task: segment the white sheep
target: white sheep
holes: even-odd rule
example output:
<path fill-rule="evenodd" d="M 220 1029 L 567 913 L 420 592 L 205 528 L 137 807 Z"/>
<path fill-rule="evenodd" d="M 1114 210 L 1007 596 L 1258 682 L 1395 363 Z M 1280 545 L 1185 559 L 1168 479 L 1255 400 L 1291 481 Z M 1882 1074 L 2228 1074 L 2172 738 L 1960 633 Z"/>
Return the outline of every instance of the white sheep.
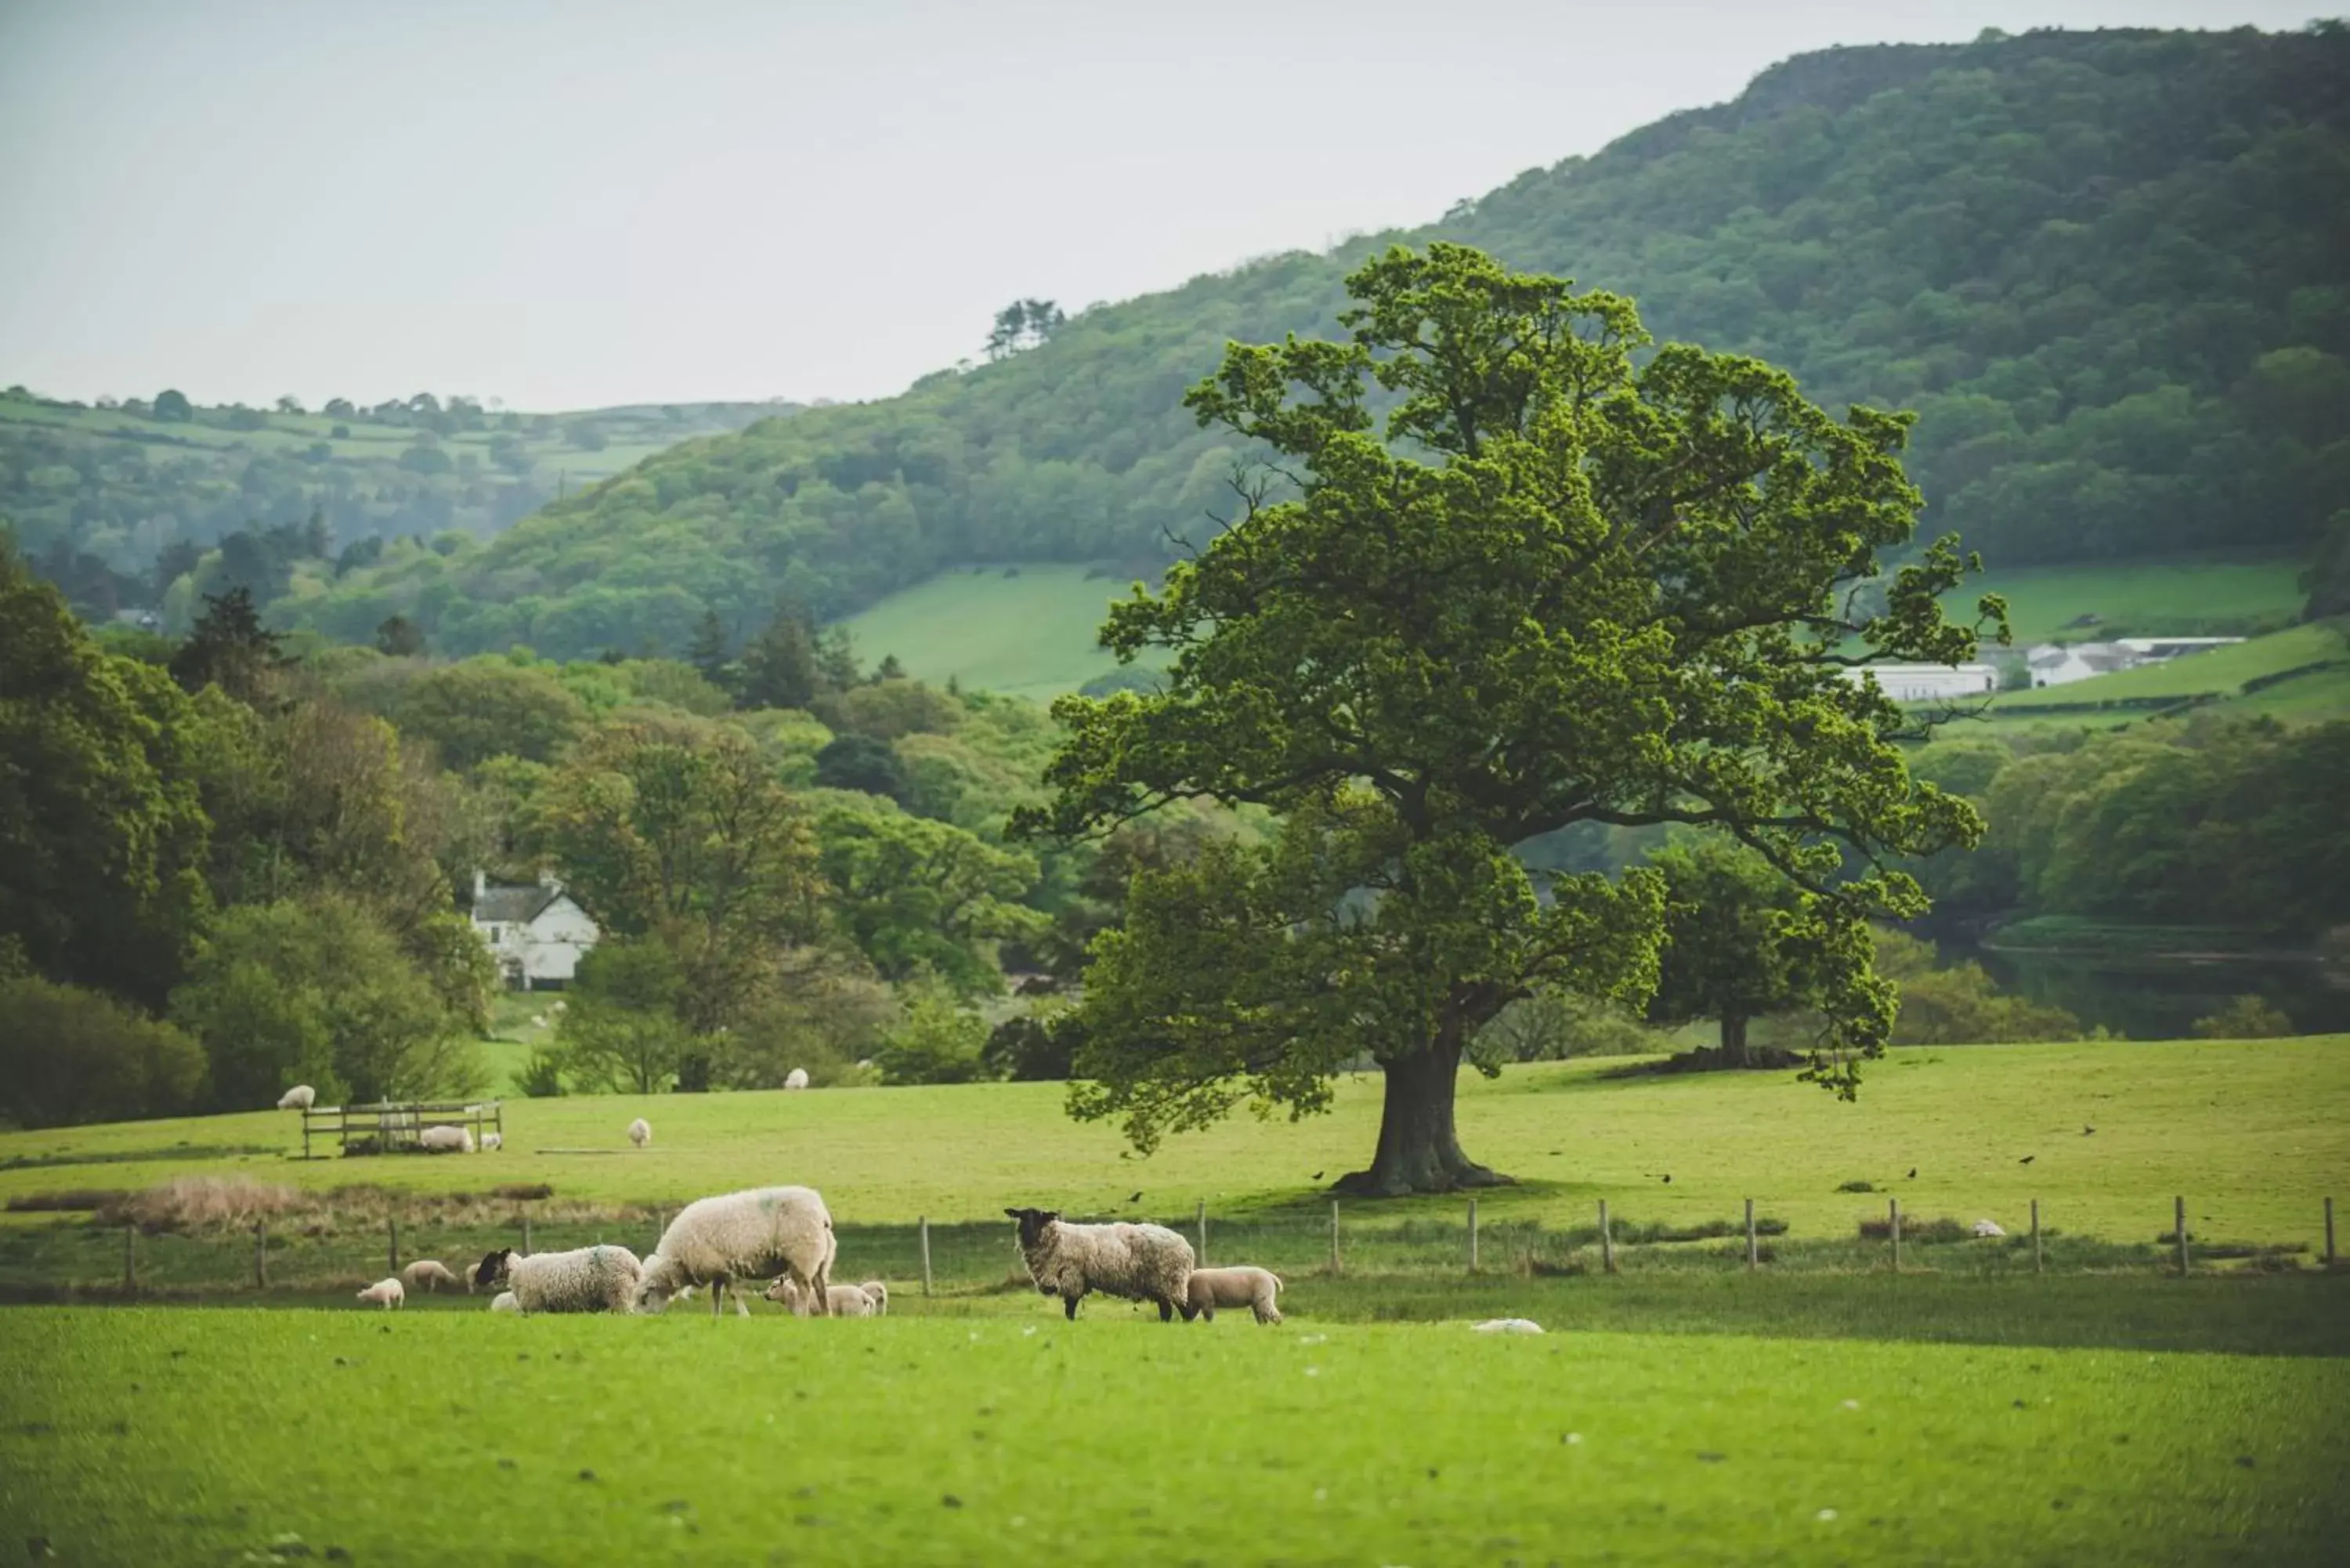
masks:
<path fill-rule="evenodd" d="M 1178 1232 L 1161 1226 L 1138 1223 L 1076 1224 L 1063 1221 L 1057 1211 L 1006 1208 L 1005 1213 L 1019 1222 L 1019 1252 L 1041 1294 L 1061 1296 L 1066 1318 L 1074 1320 L 1082 1296 L 1094 1291 L 1126 1299 L 1157 1303 L 1162 1323 L 1172 1319 L 1186 1296 L 1195 1260 L 1191 1246 Z"/>
<path fill-rule="evenodd" d="M 627 1129 L 627 1137 L 635 1147 L 640 1149 L 650 1145 L 652 1134 L 650 1123 L 640 1116 L 631 1121 Z"/>
<path fill-rule="evenodd" d="M 484 1134 L 480 1141 L 480 1147 L 484 1152 L 495 1150 L 502 1147 L 503 1139 L 501 1133 L 494 1131 Z"/>
<path fill-rule="evenodd" d="M 2002 1238 L 2007 1234 L 2002 1228 L 1991 1219 L 1983 1218 L 1977 1220 L 1971 1228 L 1973 1236 L 1977 1238 Z"/>
<path fill-rule="evenodd" d="M 1526 1318 L 1501 1318 L 1481 1322 L 1471 1325 L 1472 1331 L 1489 1334 L 1541 1334 L 1545 1333 L 1539 1324 Z"/>
<path fill-rule="evenodd" d="M 525 1313 L 633 1313 L 643 1267 L 628 1249 L 608 1244 L 518 1258 L 510 1248 L 487 1253 L 473 1274 L 476 1284 L 509 1289 L 516 1298 L 516 1310 Z"/>
<path fill-rule="evenodd" d="M 297 1085 L 288 1089 L 276 1103 L 276 1109 L 296 1109 L 307 1110 L 312 1107 L 315 1102 L 315 1090 L 308 1085 Z"/>
<path fill-rule="evenodd" d="M 355 1293 L 359 1302 L 380 1305 L 386 1311 L 403 1305 L 405 1293 L 401 1281 L 396 1277 L 388 1277 Z"/>
<path fill-rule="evenodd" d="M 816 1313 L 829 1315 L 829 1272 L 837 1249 L 831 1219 L 819 1193 L 804 1186 L 778 1186 L 705 1198 L 686 1205 L 670 1223 L 645 1265 L 639 1300 L 639 1310 L 660 1311 L 682 1285 L 712 1284 L 712 1315 L 720 1314 L 728 1283 L 787 1274 L 810 1293 Z M 737 1314 L 749 1314 L 738 1291 Z"/>
<path fill-rule="evenodd" d="M 1278 1324 L 1284 1320 L 1275 1301 L 1284 1282 L 1272 1272 L 1253 1266 L 1230 1266 L 1193 1271 L 1190 1275 L 1181 1312 L 1187 1323 L 1198 1315 L 1212 1323 L 1217 1306 L 1251 1307 L 1257 1324 Z"/>
<path fill-rule="evenodd" d="M 787 1075 L 783 1086 L 786 1090 L 795 1091 L 808 1089 L 810 1082 L 808 1073 L 803 1068 L 795 1067 Z"/>
<path fill-rule="evenodd" d="M 826 1289 L 830 1315 L 850 1317 L 879 1315 L 880 1305 L 864 1286 L 835 1284 Z M 774 1281 L 764 1293 L 764 1299 L 782 1304 L 795 1316 L 808 1316 L 807 1306 L 812 1298 L 787 1274 Z"/>
<path fill-rule="evenodd" d="M 426 1127 L 418 1134 L 418 1147 L 428 1154 L 456 1153 L 473 1154 L 475 1150 L 475 1141 L 469 1128 L 443 1125 Z"/>
<path fill-rule="evenodd" d="M 494 1313 L 512 1313 L 518 1314 L 521 1310 L 518 1298 L 513 1291 L 502 1291 L 494 1297 L 489 1305 L 489 1310 Z"/>
<path fill-rule="evenodd" d="M 448 1282 L 453 1287 L 462 1284 L 470 1294 L 473 1289 L 470 1276 L 461 1276 L 438 1261 L 421 1260 L 411 1263 L 400 1271 L 400 1277 L 409 1290 L 421 1289 L 430 1293 L 436 1292 L 440 1283 Z"/>
<path fill-rule="evenodd" d="M 874 1304 L 874 1315 L 886 1315 L 888 1309 L 889 1292 L 885 1282 L 874 1280 L 862 1282 L 858 1288 L 862 1291 Z"/>

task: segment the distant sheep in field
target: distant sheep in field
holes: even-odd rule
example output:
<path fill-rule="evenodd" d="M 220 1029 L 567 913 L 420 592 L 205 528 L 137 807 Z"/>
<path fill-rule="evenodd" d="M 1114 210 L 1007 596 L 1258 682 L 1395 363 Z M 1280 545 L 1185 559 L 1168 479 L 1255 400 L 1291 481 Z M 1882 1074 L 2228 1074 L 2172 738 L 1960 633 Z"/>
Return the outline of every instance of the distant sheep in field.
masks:
<path fill-rule="evenodd" d="M 1274 1301 L 1284 1282 L 1270 1271 L 1246 1265 L 1192 1271 L 1189 1278 L 1185 1301 L 1181 1304 L 1182 1317 L 1188 1322 L 1198 1316 L 1212 1323 L 1217 1306 L 1252 1308 L 1256 1323 L 1276 1324 L 1284 1319 Z"/>
<path fill-rule="evenodd" d="M 2006 1235 L 2004 1230 L 1994 1221 L 1987 1218 L 1977 1220 L 1971 1228 L 1972 1236 L 1980 1239 L 2001 1238 Z"/>
<path fill-rule="evenodd" d="M 631 1121 L 627 1129 L 627 1137 L 635 1147 L 640 1149 L 648 1146 L 651 1140 L 652 1133 L 650 1123 L 640 1116 Z"/>
<path fill-rule="evenodd" d="M 478 1286 L 504 1286 L 516 1295 L 517 1310 L 528 1313 L 633 1313 L 643 1267 L 628 1249 L 608 1245 L 518 1258 L 510 1248 L 486 1253 L 473 1276 Z"/>
<path fill-rule="evenodd" d="M 449 1126 L 435 1126 L 423 1128 L 418 1136 L 418 1147 L 426 1153 L 474 1153 L 476 1145 L 473 1135 L 469 1128 Z"/>
<path fill-rule="evenodd" d="M 1195 1260 L 1191 1246 L 1178 1232 L 1159 1225 L 1132 1223 L 1077 1224 L 1063 1221 L 1057 1211 L 1006 1208 L 1005 1213 L 1018 1221 L 1018 1248 L 1039 1293 L 1062 1297 L 1066 1319 L 1075 1319 L 1081 1297 L 1093 1291 L 1125 1299 L 1157 1303 L 1162 1323 L 1171 1320 L 1186 1298 Z"/>
<path fill-rule="evenodd" d="M 472 1293 L 473 1286 L 470 1276 L 460 1276 L 437 1261 L 421 1260 L 411 1263 L 401 1270 L 400 1277 L 407 1288 L 411 1290 L 421 1289 L 430 1293 L 436 1293 L 439 1283 L 447 1282 L 453 1287 L 462 1284 L 468 1293 Z"/>
<path fill-rule="evenodd" d="M 865 1287 L 857 1285 L 829 1285 L 826 1291 L 830 1316 L 858 1317 L 879 1315 L 883 1307 Z M 802 1290 L 788 1274 L 773 1281 L 764 1293 L 764 1298 L 783 1305 L 795 1316 L 808 1315 L 806 1308 L 812 1295 Z"/>
<path fill-rule="evenodd" d="M 480 1142 L 481 1149 L 485 1152 L 501 1148 L 503 1140 L 500 1133 L 493 1131 L 484 1134 Z"/>
<path fill-rule="evenodd" d="M 810 1085 L 809 1075 L 805 1069 L 795 1067 L 788 1073 L 783 1086 L 787 1090 L 806 1090 Z"/>
<path fill-rule="evenodd" d="M 837 1249 L 831 1219 L 820 1194 L 806 1186 L 778 1186 L 705 1198 L 685 1206 L 666 1228 L 653 1254 L 645 1261 L 639 1310 L 660 1311 L 683 1285 L 711 1284 L 713 1314 L 721 1311 L 728 1284 L 787 1274 L 808 1293 L 816 1314 L 829 1315 L 829 1272 Z M 737 1313 L 749 1315 L 737 1292 Z"/>
<path fill-rule="evenodd" d="M 1539 1324 L 1525 1318 L 1503 1318 L 1483 1321 L 1471 1325 L 1474 1332 L 1490 1334 L 1540 1334 L 1544 1332 Z"/>
<path fill-rule="evenodd" d="M 534 1027 L 544 1030 L 549 1027 L 548 1018 L 544 1014 L 533 1014 L 530 1019 L 530 1023 Z"/>
<path fill-rule="evenodd" d="M 298 1085 L 288 1089 L 276 1103 L 276 1109 L 310 1109 L 315 1102 L 315 1090 L 308 1085 Z"/>
<path fill-rule="evenodd" d="M 396 1277 L 388 1277 L 355 1293 L 359 1302 L 380 1305 L 387 1311 L 403 1305 L 405 1292 L 401 1281 Z"/>

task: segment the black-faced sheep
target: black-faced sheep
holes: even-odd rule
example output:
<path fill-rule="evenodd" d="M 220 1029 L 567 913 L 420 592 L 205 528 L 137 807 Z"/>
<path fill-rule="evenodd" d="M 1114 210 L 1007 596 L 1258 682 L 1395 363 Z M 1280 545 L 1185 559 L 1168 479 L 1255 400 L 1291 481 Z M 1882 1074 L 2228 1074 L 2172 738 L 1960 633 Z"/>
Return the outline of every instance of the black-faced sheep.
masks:
<path fill-rule="evenodd" d="M 1178 1232 L 1161 1226 L 1138 1223 L 1077 1224 L 1064 1221 L 1057 1211 L 1006 1208 L 1005 1213 L 1018 1221 L 1018 1248 L 1039 1293 L 1062 1297 L 1066 1319 L 1075 1319 L 1081 1297 L 1094 1291 L 1126 1299 L 1156 1303 L 1162 1322 L 1171 1320 L 1185 1299 L 1195 1259 L 1191 1246 Z"/>

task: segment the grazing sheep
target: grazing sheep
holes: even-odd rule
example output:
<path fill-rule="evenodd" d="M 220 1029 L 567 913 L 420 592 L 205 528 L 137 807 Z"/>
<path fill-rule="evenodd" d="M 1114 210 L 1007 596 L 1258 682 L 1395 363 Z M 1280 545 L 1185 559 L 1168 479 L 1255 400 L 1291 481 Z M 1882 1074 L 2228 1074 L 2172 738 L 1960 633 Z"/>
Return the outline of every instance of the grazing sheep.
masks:
<path fill-rule="evenodd" d="M 631 1121 L 627 1129 L 627 1137 L 635 1147 L 640 1149 L 648 1146 L 651 1139 L 651 1129 L 648 1121 L 640 1116 Z"/>
<path fill-rule="evenodd" d="M 516 1310 L 525 1313 L 633 1313 L 643 1267 L 627 1249 L 607 1244 L 519 1258 L 508 1248 L 487 1253 L 473 1274 L 476 1284 L 495 1285 L 511 1291 L 516 1298 Z"/>
<path fill-rule="evenodd" d="M 531 1014 L 530 1023 L 533 1027 L 544 1030 L 550 1026 L 546 1014 Z"/>
<path fill-rule="evenodd" d="M 429 1154 L 452 1153 L 473 1154 L 475 1150 L 474 1138 L 470 1129 L 462 1127 L 436 1126 L 423 1128 L 418 1136 L 418 1147 Z"/>
<path fill-rule="evenodd" d="M 276 1105 L 278 1109 L 296 1109 L 307 1110 L 312 1107 L 315 1102 L 315 1090 L 308 1085 L 298 1085 L 288 1089 Z"/>
<path fill-rule="evenodd" d="M 1186 1298 L 1181 1304 L 1182 1317 L 1188 1322 L 1198 1316 L 1212 1323 L 1217 1306 L 1251 1307 L 1257 1324 L 1278 1324 L 1284 1320 L 1274 1300 L 1284 1282 L 1268 1270 L 1251 1266 L 1232 1266 L 1193 1271 L 1188 1279 Z"/>
<path fill-rule="evenodd" d="M 1994 1221 L 1987 1218 L 1977 1220 L 1971 1228 L 1972 1235 L 1977 1238 L 2001 1238 L 2006 1235 L 2004 1230 Z"/>
<path fill-rule="evenodd" d="M 639 1310 L 660 1311 L 682 1285 L 712 1284 L 712 1315 L 720 1314 L 729 1283 L 787 1274 L 809 1293 L 816 1314 L 829 1315 L 829 1272 L 837 1250 L 831 1220 L 820 1194 L 806 1186 L 777 1186 L 701 1199 L 683 1208 L 664 1231 L 654 1253 L 646 1260 L 639 1298 Z M 740 1315 L 749 1315 L 738 1291 L 735 1303 Z"/>
<path fill-rule="evenodd" d="M 783 1086 L 786 1090 L 806 1090 L 809 1086 L 809 1076 L 805 1069 L 795 1067 L 788 1073 Z"/>
<path fill-rule="evenodd" d="M 829 1315 L 853 1317 L 878 1315 L 879 1308 L 872 1295 L 862 1286 L 829 1285 L 827 1290 Z M 764 1293 L 764 1298 L 782 1304 L 795 1316 L 808 1315 L 806 1308 L 811 1298 L 788 1274 L 774 1281 Z"/>
<path fill-rule="evenodd" d="M 360 1302 L 378 1304 L 387 1311 L 403 1305 L 405 1292 L 401 1281 L 396 1277 L 388 1277 L 355 1293 Z"/>
<path fill-rule="evenodd" d="M 501 1147 L 503 1142 L 502 1134 L 494 1131 L 484 1134 L 480 1141 L 480 1147 L 484 1152 L 495 1150 Z"/>
<path fill-rule="evenodd" d="M 521 1310 L 516 1294 L 511 1291 L 502 1291 L 493 1298 L 488 1310 L 496 1313 L 514 1313 L 518 1314 Z"/>
<path fill-rule="evenodd" d="M 1005 1213 L 1019 1222 L 1018 1249 L 1041 1294 L 1061 1296 L 1066 1319 L 1074 1320 L 1081 1297 L 1093 1291 L 1125 1299 L 1156 1302 L 1162 1322 L 1170 1321 L 1185 1298 L 1195 1259 L 1191 1247 L 1178 1232 L 1161 1226 L 1138 1223 L 1076 1224 L 1063 1221 L 1057 1211 L 1006 1208 Z"/>
<path fill-rule="evenodd" d="M 1481 1322 L 1471 1325 L 1474 1332 L 1492 1334 L 1540 1334 L 1545 1333 L 1540 1324 L 1532 1320 L 1522 1318 L 1501 1318 Z"/>
<path fill-rule="evenodd" d="M 886 1315 L 888 1309 L 889 1292 L 885 1282 L 879 1280 L 863 1282 L 858 1287 L 873 1303 L 875 1315 Z"/>
<path fill-rule="evenodd" d="M 447 1282 L 454 1286 L 461 1284 L 472 1294 L 473 1283 L 470 1276 L 460 1276 L 436 1260 L 420 1260 L 406 1266 L 400 1272 L 400 1278 L 409 1289 L 423 1289 L 429 1293 L 436 1293 L 439 1282 Z"/>

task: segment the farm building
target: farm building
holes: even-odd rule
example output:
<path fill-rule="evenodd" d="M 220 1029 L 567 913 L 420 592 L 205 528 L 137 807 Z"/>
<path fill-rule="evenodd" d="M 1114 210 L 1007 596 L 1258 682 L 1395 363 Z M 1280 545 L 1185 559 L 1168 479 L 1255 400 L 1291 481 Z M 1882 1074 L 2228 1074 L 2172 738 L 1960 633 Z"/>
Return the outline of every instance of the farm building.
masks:
<path fill-rule="evenodd" d="M 1987 663 L 1969 663 L 1952 666 L 1910 663 L 1889 663 L 1852 670 L 1848 673 L 1856 681 L 1873 677 L 1889 699 L 1900 702 L 1950 700 L 1989 695 L 1998 691 L 1999 676 L 1995 667 Z"/>
<path fill-rule="evenodd" d="M 598 926 L 553 876 L 544 873 L 535 884 L 493 885 L 476 869 L 471 918 L 474 929 L 491 951 L 504 984 L 517 990 L 560 989 L 574 978 L 580 957 L 594 947 L 600 934 Z"/>
<path fill-rule="evenodd" d="M 2027 651 L 2026 660 L 2033 688 L 2055 686 L 2174 659 L 2244 640 L 2236 637 L 2174 637 L 2167 638 L 2132 638 L 2070 645 L 2049 643 L 2036 645 Z"/>

